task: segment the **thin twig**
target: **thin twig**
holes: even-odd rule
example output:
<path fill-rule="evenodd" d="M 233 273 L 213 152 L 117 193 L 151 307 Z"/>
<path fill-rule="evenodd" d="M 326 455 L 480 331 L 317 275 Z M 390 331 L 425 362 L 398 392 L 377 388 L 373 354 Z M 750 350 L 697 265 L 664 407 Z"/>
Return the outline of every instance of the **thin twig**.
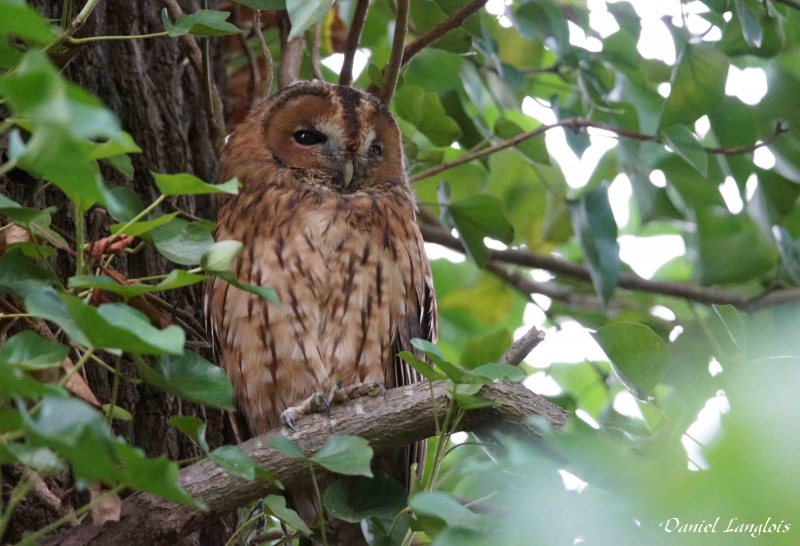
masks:
<path fill-rule="evenodd" d="M 416 40 L 406 46 L 403 53 L 401 66 L 404 67 L 408 64 L 412 57 L 437 40 L 449 32 L 461 26 L 465 20 L 487 4 L 487 0 L 473 0 L 455 12 L 448 18 L 431 28 Z"/>
<path fill-rule="evenodd" d="M 310 56 L 311 67 L 314 78 L 320 81 L 324 81 L 324 77 L 322 72 L 320 58 L 320 57 L 322 26 L 322 22 L 318 22 L 314 27 L 313 32 L 313 38 Z"/>
<path fill-rule="evenodd" d="M 528 139 L 539 136 L 552 129 L 560 127 L 568 128 L 576 132 L 581 128 L 589 127 L 608 131 L 618 135 L 642 141 L 651 141 L 662 142 L 658 136 L 642 134 L 613 126 L 605 123 L 596 122 L 579 117 L 572 117 L 547 125 L 541 125 L 536 129 L 522 133 L 489 147 L 465 154 L 453 160 L 424 170 L 412 176 L 409 180 L 413 183 L 474 160 L 515 146 Z M 704 148 L 706 152 L 711 154 L 736 155 L 752 152 L 762 147 L 772 144 L 787 129 L 779 123 L 774 134 L 767 140 L 750 146 L 727 148 Z"/>
<path fill-rule="evenodd" d="M 651 281 L 629 273 L 624 273 L 619 276 L 618 286 L 626 289 L 675 297 L 708 305 L 713 304 L 728 304 L 747 310 L 756 310 L 800 300 L 800 288 L 793 288 L 768 292 L 755 297 L 751 297 L 710 287 L 703 287 L 688 283 Z M 591 283 L 590 272 L 582 265 L 520 249 L 495 250 L 489 249 L 490 259 L 496 262 L 508 263 L 530 268 L 541 269 Z M 421 224 L 420 229 L 426 242 L 436 243 L 461 253 L 465 252 L 461 241 L 439 226 Z"/>
<path fill-rule="evenodd" d="M 545 339 L 545 333 L 534 326 L 510 346 L 503 354 L 497 362 L 509 364 L 516 366 L 521 363 L 528 354 L 540 343 Z"/>
<path fill-rule="evenodd" d="M 248 45 L 247 37 L 243 34 L 239 34 L 238 37 L 240 45 L 248 60 L 250 72 L 250 84 L 248 90 L 248 102 L 252 107 L 256 102 L 258 85 L 261 80 L 258 65 L 258 60 Z"/>
<path fill-rule="evenodd" d="M 339 77 L 339 85 L 347 86 L 351 85 L 353 77 L 353 65 L 355 54 L 358 48 L 365 23 L 370 0 L 358 0 L 354 13 L 353 18 L 347 38 L 345 48 L 343 65 Z"/>
<path fill-rule="evenodd" d="M 288 38 L 291 28 L 291 23 L 286 12 L 281 12 L 280 27 L 281 51 L 279 69 L 279 88 L 282 89 L 294 83 L 299 77 L 304 47 L 304 33 L 290 40 Z"/>
<path fill-rule="evenodd" d="M 273 60 L 261 28 L 261 23 L 260 10 L 254 10 L 253 28 L 257 38 L 261 51 L 261 52 L 265 59 L 266 67 L 265 66 L 264 98 L 268 98 L 271 92 L 271 88 L 273 79 Z"/>
<path fill-rule="evenodd" d="M 390 104 L 397 85 L 402 65 L 404 54 L 404 45 L 408 28 L 409 0 L 398 0 L 397 5 L 397 14 L 390 58 L 383 72 L 384 81 L 378 96 L 386 106 Z"/>

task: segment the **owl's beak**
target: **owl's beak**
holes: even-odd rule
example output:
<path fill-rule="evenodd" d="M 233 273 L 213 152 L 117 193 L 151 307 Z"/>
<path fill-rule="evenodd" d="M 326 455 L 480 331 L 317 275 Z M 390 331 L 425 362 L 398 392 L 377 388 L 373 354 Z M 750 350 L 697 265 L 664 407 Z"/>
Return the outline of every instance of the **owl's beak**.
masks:
<path fill-rule="evenodd" d="M 342 176 L 342 180 L 343 188 L 347 189 L 349 186 L 353 177 L 354 170 L 354 166 L 352 160 L 346 160 L 343 165 L 341 174 Z"/>

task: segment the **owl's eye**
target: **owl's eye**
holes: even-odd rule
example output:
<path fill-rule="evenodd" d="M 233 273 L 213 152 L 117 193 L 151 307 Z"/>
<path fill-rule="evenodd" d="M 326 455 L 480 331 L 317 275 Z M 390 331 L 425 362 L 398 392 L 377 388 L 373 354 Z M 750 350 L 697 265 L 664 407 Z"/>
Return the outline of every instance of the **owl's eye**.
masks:
<path fill-rule="evenodd" d="M 301 130 L 294 133 L 293 137 L 296 142 L 302 146 L 310 146 L 320 144 L 326 142 L 327 138 L 322 134 L 316 131 L 308 130 Z"/>
<path fill-rule="evenodd" d="M 380 156 L 382 151 L 381 146 L 377 145 L 371 145 L 368 150 L 371 155 Z"/>

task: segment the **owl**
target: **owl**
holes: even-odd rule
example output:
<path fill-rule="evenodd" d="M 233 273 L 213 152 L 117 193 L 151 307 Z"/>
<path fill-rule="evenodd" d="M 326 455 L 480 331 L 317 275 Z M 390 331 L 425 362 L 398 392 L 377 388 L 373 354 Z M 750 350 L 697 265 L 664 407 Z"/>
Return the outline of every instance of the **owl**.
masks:
<path fill-rule="evenodd" d="M 421 378 L 396 355 L 401 351 L 414 351 L 409 341 L 415 337 L 436 341 L 436 305 L 430 267 L 415 219 L 416 205 L 404 169 L 400 131 L 386 105 L 371 95 L 346 87 L 315 81 L 290 85 L 255 108 L 231 136 L 220 158 L 220 180 L 239 179 L 242 190 L 219 203 L 216 240 L 240 240 L 244 247 L 232 264 L 231 271 L 241 282 L 275 289 L 280 307 L 214 277 L 205 287 L 205 309 L 212 342 L 234 390 L 236 404 L 255 435 L 283 425 L 293 428 L 298 418 L 312 411 L 324 411 L 329 404 L 417 381 Z M 420 445 L 406 449 L 405 464 L 424 456 Z"/>

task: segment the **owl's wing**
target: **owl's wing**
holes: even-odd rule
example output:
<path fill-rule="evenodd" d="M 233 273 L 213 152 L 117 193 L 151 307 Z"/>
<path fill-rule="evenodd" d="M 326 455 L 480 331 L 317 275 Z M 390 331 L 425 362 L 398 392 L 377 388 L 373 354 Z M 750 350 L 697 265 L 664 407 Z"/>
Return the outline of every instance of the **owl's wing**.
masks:
<path fill-rule="evenodd" d="M 416 239 L 409 245 L 413 250 L 409 254 L 412 264 L 411 271 L 416 272 L 411 282 L 413 289 L 407 290 L 406 315 L 403 323 L 399 325 L 398 333 L 393 346 L 394 378 L 395 383 L 392 387 L 406 386 L 422 380 L 420 374 L 396 355 L 402 351 L 408 351 L 420 358 L 425 358 L 411 344 L 411 339 L 418 338 L 435 343 L 437 339 L 437 310 L 431 268 L 424 250 L 424 241 L 415 223 L 412 232 Z M 402 481 L 407 488 L 411 480 L 408 472 L 411 464 L 417 463 L 417 478 L 421 480 L 427 449 L 427 442 L 423 440 L 404 447 L 404 454 Z"/>

